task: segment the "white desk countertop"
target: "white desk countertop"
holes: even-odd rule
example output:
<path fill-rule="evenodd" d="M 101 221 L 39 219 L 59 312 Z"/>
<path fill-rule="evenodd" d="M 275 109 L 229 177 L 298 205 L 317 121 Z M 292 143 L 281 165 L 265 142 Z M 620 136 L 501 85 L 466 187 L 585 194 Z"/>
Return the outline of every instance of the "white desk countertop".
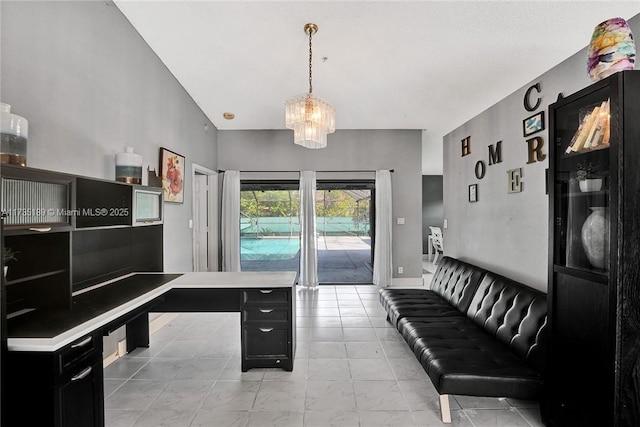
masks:
<path fill-rule="evenodd" d="M 199 272 L 177 273 L 164 272 L 158 274 L 183 274 L 151 291 L 129 301 L 90 320 L 68 330 L 61 334 L 51 338 L 8 338 L 7 343 L 9 351 L 33 351 L 50 352 L 55 351 L 70 343 L 99 328 L 171 290 L 175 288 L 187 289 L 192 288 L 257 288 L 290 288 L 295 286 L 296 272 Z M 105 286 L 114 283 L 117 279 L 108 282 Z M 133 276 L 128 274 L 122 278 Z"/>
<path fill-rule="evenodd" d="M 207 272 L 196 272 L 192 273 L 186 273 L 168 283 L 173 288 L 262 288 L 260 287 L 273 288 L 282 287 L 286 288 L 295 286 L 296 272 L 217 272 L 213 273 Z"/>

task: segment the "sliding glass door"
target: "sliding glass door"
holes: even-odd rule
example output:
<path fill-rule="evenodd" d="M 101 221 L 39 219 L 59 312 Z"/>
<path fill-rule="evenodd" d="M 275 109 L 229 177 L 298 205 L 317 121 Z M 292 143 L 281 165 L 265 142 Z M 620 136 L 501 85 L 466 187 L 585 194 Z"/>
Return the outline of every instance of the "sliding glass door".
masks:
<path fill-rule="evenodd" d="M 298 185 L 298 181 L 266 182 L 260 182 L 242 181 L 241 186 L 240 226 L 241 266 L 242 271 L 299 271 L 300 232 L 299 221 L 299 211 L 300 207 Z"/>
<path fill-rule="evenodd" d="M 316 200 L 316 205 L 318 240 L 318 269 L 319 283 L 324 284 L 357 283 L 372 283 L 372 240 L 374 227 L 372 225 L 373 210 L 372 196 L 374 184 L 372 181 L 319 181 L 317 185 Z"/>
<path fill-rule="evenodd" d="M 326 181 L 317 181 L 316 198 L 316 222 L 318 257 L 318 276 L 320 284 L 363 283 L 372 283 L 373 246 L 374 234 L 374 181 Z M 299 271 L 300 253 L 300 231 L 299 214 L 300 210 L 299 181 L 241 181 L 240 229 L 241 263 L 242 271 Z"/>

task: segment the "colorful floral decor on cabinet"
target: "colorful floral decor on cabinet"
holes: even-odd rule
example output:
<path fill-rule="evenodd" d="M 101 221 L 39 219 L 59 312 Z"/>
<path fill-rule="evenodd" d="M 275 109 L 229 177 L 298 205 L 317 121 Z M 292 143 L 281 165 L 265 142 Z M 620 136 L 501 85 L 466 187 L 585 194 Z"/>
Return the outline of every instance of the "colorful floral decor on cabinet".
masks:
<path fill-rule="evenodd" d="M 634 68 L 636 49 L 631 31 L 626 21 L 622 18 L 617 17 L 605 21 L 597 25 L 594 30 L 588 50 L 588 63 L 587 67 L 589 75 L 594 83 L 619 71 L 630 70 Z"/>

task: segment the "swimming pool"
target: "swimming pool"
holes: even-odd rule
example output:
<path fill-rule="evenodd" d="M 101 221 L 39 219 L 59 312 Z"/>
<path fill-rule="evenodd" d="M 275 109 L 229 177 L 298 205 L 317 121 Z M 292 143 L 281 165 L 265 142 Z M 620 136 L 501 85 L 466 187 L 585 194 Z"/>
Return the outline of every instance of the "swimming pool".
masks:
<path fill-rule="evenodd" d="M 292 238 L 265 237 L 261 238 L 241 238 L 240 244 L 241 248 L 241 260 L 246 261 L 288 260 L 296 258 L 300 248 L 299 238 L 297 236 Z"/>

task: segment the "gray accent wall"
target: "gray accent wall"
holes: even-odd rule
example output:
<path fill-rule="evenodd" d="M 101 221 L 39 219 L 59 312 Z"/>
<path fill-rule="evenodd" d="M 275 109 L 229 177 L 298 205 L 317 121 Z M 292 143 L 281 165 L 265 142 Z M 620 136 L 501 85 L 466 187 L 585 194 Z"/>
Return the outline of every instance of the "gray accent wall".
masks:
<path fill-rule="evenodd" d="M 186 157 L 185 174 L 185 198 L 183 204 L 165 204 L 164 241 L 164 265 L 166 271 L 192 271 L 192 230 L 188 227 L 192 214 L 191 166 L 193 161 L 211 169 L 217 169 L 217 131 L 192 99 L 113 3 L 102 1 L 2 1 L 0 5 L 1 23 L 1 100 L 12 105 L 12 111 L 29 120 L 28 166 L 106 179 L 115 179 L 115 154 L 130 145 L 143 157 L 143 181 L 146 185 L 146 166 L 159 169 L 159 147 L 165 147 Z"/>
<path fill-rule="evenodd" d="M 303 170 L 336 171 L 335 178 L 345 179 L 357 175 L 349 171 L 360 171 L 386 169 L 395 169 L 392 175 L 393 209 L 394 223 L 392 233 L 394 278 L 421 279 L 421 233 L 422 229 L 421 212 L 421 168 L 422 132 L 418 130 L 339 130 L 328 136 L 328 147 L 320 150 L 311 150 L 293 144 L 293 130 L 262 130 L 228 131 L 220 130 L 218 134 L 219 145 L 218 150 L 219 167 L 224 170 L 257 171 L 298 171 Z M 397 225 L 397 217 L 405 218 L 405 225 Z M 398 274 L 398 265 L 405 269 L 402 275 Z"/>
<path fill-rule="evenodd" d="M 443 227 L 443 175 L 422 175 L 422 240 L 423 254 L 428 254 L 428 236 L 430 232 L 429 226 Z"/>
<path fill-rule="evenodd" d="M 527 143 L 522 131 L 522 121 L 536 112 L 544 111 L 546 123 L 548 127 L 548 106 L 555 102 L 559 93 L 569 95 L 591 84 L 586 68 L 587 48 L 591 34 L 584 34 L 585 48 L 453 131 L 444 137 L 444 217 L 449 227 L 443 230 L 445 254 L 459 258 L 499 273 L 544 291 L 547 290 L 548 240 L 548 196 L 545 192 L 545 171 L 548 167 L 548 157 L 544 161 L 528 164 Z M 526 90 L 539 81 L 541 88 L 541 105 L 533 112 L 526 111 L 523 102 Z M 523 192 L 511 194 L 507 192 L 507 170 L 522 168 Z M 488 146 L 502 140 L 502 163 L 488 166 Z M 478 184 L 478 203 L 468 203 L 468 188 L 469 184 Z M 487 164 L 485 178 L 477 179 L 474 173 L 475 164 L 481 160 Z M 471 135 L 471 153 L 462 157 L 461 140 Z M 634 34 L 640 34 L 640 14 L 628 21 Z M 531 136 L 543 136 L 545 143 L 545 152 L 548 156 L 549 134 L 547 129 Z"/>

